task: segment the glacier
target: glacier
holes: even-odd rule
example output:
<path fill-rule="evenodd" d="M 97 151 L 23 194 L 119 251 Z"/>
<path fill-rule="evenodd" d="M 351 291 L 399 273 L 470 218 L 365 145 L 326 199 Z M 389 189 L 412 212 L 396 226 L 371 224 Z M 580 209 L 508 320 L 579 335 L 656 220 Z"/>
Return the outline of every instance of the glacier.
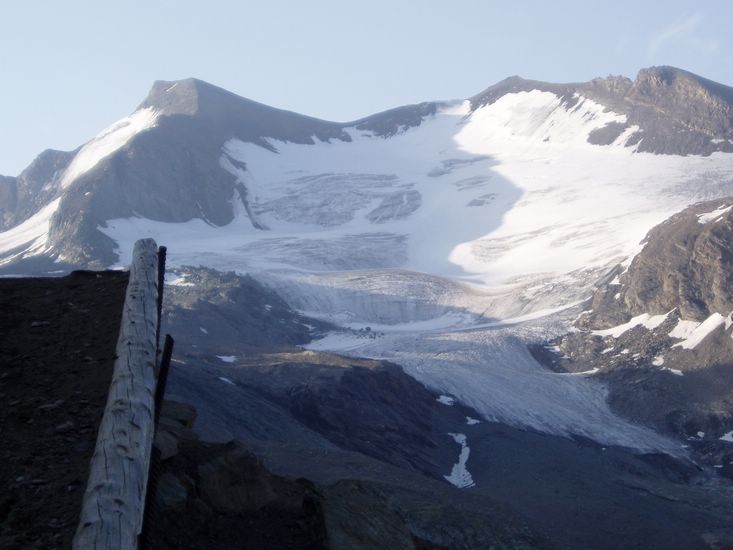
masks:
<path fill-rule="evenodd" d="M 240 190 L 231 197 L 235 220 L 220 228 L 200 218 L 183 223 L 167 223 L 136 217 L 109 220 L 99 229 L 118 243 L 119 265 L 127 265 L 134 240 L 149 235 L 168 247 L 171 266 L 199 265 L 250 274 L 275 289 L 292 305 L 307 314 L 356 329 L 368 326 L 381 333 L 377 339 L 360 339 L 349 332 L 335 333 L 311 344 L 311 348 L 392 360 L 420 381 L 475 408 L 486 419 L 561 435 L 582 435 L 607 444 L 677 453 L 680 445 L 615 416 L 606 405 L 604 388 L 591 376 L 565 376 L 547 371 L 530 355 L 526 345 L 565 332 L 579 312 L 578 303 L 589 297 L 595 283 L 614 266 L 636 255 L 648 230 L 688 204 L 733 193 L 733 165 L 728 154 L 672 156 L 636 152 L 626 141 L 640 128 L 631 126 L 608 145 L 591 145 L 587 140 L 590 132 L 627 119 L 580 95 L 571 105 L 550 91 L 510 92 L 474 111 L 469 101 L 446 102 L 418 125 L 385 137 L 353 126 L 345 129 L 352 141 L 315 139 L 312 145 L 266 139 L 266 146 L 232 138 L 221 145 L 219 165 L 236 179 Z M 142 129 L 156 122 L 152 116 L 132 115 Z"/>

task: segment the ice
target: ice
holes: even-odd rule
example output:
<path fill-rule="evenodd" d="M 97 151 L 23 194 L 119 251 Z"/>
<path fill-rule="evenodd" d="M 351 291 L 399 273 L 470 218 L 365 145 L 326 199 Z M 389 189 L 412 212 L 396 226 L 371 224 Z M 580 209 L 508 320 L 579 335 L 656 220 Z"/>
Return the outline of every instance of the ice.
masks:
<path fill-rule="evenodd" d="M 384 328 L 382 337 L 378 339 L 350 338 L 345 345 L 330 349 L 343 354 L 387 360 L 401 365 L 407 373 L 434 389 L 474 409 L 485 419 L 563 436 L 579 434 L 603 443 L 645 450 L 661 450 L 675 454 L 677 447 L 664 437 L 615 416 L 606 402 L 606 389 L 587 372 L 578 376 L 556 374 L 541 367 L 526 346 L 548 335 L 553 336 L 566 330 L 564 322 L 556 317 L 561 313 L 517 324 L 469 329 L 464 327 L 427 331 L 405 331 L 402 327 Z M 332 341 L 328 336 L 307 346 L 311 349 L 329 349 L 322 342 Z M 566 311 L 566 319 L 576 317 L 571 311 Z"/>
<path fill-rule="evenodd" d="M 721 440 L 733 443 L 733 431 L 729 431 L 731 432 L 728 432 L 719 438 Z"/>
<path fill-rule="evenodd" d="M 448 433 L 454 440 L 461 445 L 461 449 L 458 461 L 453 467 L 450 474 L 443 477 L 458 488 L 466 488 L 475 486 L 473 479 L 466 466 L 470 453 L 470 451 L 465 434 L 457 433 Z"/>
<path fill-rule="evenodd" d="M 466 420 L 467 425 L 474 425 L 480 423 L 480 420 L 470 417 L 469 418 L 467 415 Z"/>
<path fill-rule="evenodd" d="M 226 363 L 232 363 L 236 360 L 236 356 L 230 355 L 217 355 L 216 357 L 220 359 L 222 361 Z"/>
<path fill-rule="evenodd" d="M 199 327 L 201 332 L 204 334 L 209 334 L 208 330 L 203 327 Z"/>
<path fill-rule="evenodd" d="M 689 350 L 693 349 L 707 337 L 713 331 L 725 323 L 726 317 L 718 313 L 714 313 L 697 326 L 690 332 L 687 335 L 683 341 L 675 344 L 673 347 L 681 347 Z M 669 336 L 673 336 L 671 332 Z"/>
<path fill-rule="evenodd" d="M 698 215 L 698 222 L 701 224 L 705 224 L 718 221 L 722 216 L 733 208 L 733 204 L 729 206 L 724 206 L 710 212 Z"/>

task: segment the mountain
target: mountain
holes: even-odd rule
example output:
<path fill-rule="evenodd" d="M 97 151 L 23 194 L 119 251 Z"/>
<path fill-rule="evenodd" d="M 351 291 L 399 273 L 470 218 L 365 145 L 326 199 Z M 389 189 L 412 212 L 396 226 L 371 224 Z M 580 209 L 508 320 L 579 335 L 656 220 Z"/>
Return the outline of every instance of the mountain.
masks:
<path fill-rule="evenodd" d="M 150 235 L 169 248 L 167 323 L 178 342 L 170 390 L 173 397 L 197 407 L 199 436 L 211 441 L 244 440 L 276 475 L 303 476 L 324 484 L 359 478 L 395 506 L 419 540 L 449 547 L 475 547 L 496 539 L 478 527 L 505 505 L 541 537 L 519 538 L 573 548 L 639 545 L 641 529 L 674 518 L 644 539 L 647 547 L 692 548 L 727 540 L 731 416 L 729 256 L 728 208 L 733 202 L 733 89 L 672 67 L 643 69 L 636 78 L 610 77 L 577 84 L 552 84 L 511 77 L 468 99 L 405 106 L 349 123 L 328 122 L 262 105 L 195 79 L 156 83 L 139 108 L 73 152 L 44 151 L 18 178 L 0 178 L 0 269 L 3 274 L 40 274 L 127 265 L 134 240 Z M 617 520 L 628 530 L 604 543 L 598 533 L 612 531 Z M 562 493 L 567 513 L 553 512 Z M 445 490 L 445 504 L 433 508 Z"/>
<path fill-rule="evenodd" d="M 625 269 L 620 266 L 610 273 L 587 304 L 585 314 L 579 317 L 572 332 L 550 343 L 556 353 L 549 355 L 551 367 L 568 371 L 591 371 L 610 388 L 609 403 L 621 414 L 681 438 L 699 453 L 698 459 L 713 465 L 733 478 L 733 449 L 729 444 L 733 430 L 733 299 L 730 289 L 733 272 L 731 246 L 733 242 L 733 200 L 728 198 L 693 205 L 652 229 L 644 240 L 643 248 Z"/>

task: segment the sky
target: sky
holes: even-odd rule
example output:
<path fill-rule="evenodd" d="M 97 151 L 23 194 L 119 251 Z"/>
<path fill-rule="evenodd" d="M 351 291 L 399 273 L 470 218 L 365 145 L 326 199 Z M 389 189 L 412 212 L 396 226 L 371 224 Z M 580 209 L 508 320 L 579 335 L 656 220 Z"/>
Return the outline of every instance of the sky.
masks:
<path fill-rule="evenodd" d="M 553 82 L 575 82 L 615 73 L 633 78 L 640 68 L 656 65 L 673 65 L 728 85 L 733 85 L 733 3 L 728 0 L 668 1 L 647 0 L 600 2 L 573 0 L 534 1 L 426 0 L 265 0 L 218 1 L 160 0 L 105 2 L 81 0 L 2 0 L 0 7 L 0 174 L 16 176 L 44 149 L 73 150 L 134 109 L 143 100 L 154 81 L 196 77 L 262 103 L 330 120 L 349 121 L 397 106 L 422 101 L 469 97 L 510 75 Z"/>

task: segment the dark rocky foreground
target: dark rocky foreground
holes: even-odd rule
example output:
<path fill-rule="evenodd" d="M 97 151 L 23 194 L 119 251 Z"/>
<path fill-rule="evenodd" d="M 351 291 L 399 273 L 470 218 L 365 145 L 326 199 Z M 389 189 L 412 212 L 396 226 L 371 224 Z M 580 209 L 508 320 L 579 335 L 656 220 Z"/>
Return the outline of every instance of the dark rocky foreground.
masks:
<path fill-rule="evenodd" d="M 107 398 L 127 278 L 124 272 L 76 272 L 64 278 L 0 279 L 0 432 L 2 439 L 0 458 L 3 473 L 0 477 L 0 548 L 34 548 L 45 549 L 69 547 L 76 528 L 98 426 Z"/>
<path fill-rule="evenodd" d="M 603 447 L 588 440 L 550 436 L 484 421 L 468 423 L 479 415 L 458 403 L 447 405 L 394 364 L 305 351 L 297 346 L 327 328 L 290 310 L 273 292 L 250 278 L 192 269 L 185 278 L 194 286 L 167 287 L 166 330 L 178 338 L 174 365 L 156 443 L 162 454 L 150 539 L 153 548 L 414 548 L 418 549 L 529 548 L 728 548 L 733 540 L 731 488 L 686 460 Z M 0 502 L 0 548 L 68 548 L 76 525 L 97 425 L 108 388 L 126 273 L 77 273 L 62 279 L 0 280 L 2 305 L 0 390 L 7 404 L 2 410 L 3 462 L 9 466 Z M 445 481 L 461 449 L 449 433 L 464 433 L 471 449 L 467 464 L 475 485 L 460 490 Z"/>

